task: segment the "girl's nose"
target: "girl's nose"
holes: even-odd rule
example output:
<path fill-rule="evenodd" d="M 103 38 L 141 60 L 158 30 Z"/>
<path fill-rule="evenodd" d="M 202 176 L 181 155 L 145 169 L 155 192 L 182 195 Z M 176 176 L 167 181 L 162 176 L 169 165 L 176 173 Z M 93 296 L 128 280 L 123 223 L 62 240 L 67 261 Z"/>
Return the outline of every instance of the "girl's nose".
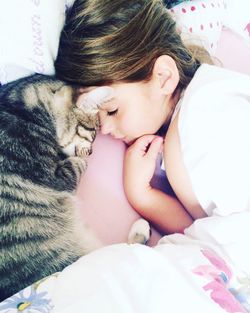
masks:
<path fill-rule="evenodd" d="M 109 124 L 107 123 L 105 123 L 101 125 L 101 132 L 104 136 L 105 135 L 111 134 L 111 128 Z"/>
<path fill-rule="evenodd" d="M 110 118 L 106 116 L 107 117 L 104 117 L 100 116 L 101 132 L 102 134 L 107 135 L 112 133 L 113 128 L 113 124 Z"/>

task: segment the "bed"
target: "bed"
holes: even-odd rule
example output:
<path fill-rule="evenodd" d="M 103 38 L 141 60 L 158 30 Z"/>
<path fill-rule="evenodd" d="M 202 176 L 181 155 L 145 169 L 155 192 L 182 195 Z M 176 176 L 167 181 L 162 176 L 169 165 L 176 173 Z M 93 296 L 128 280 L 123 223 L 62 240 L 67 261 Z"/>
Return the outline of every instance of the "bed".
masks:
<path fill-rule="evenodd" d="M 181 234 L 163 236 L 154 229 L 148 245 L 130 244 L 126 243 L 130 227 L 139 217 L 127 201 L 122 186 L 122 165 L 125 148 L 124 144 L 107 136 L 98 135 L 94 145 L 93 153 L 89 159 L 89 166 L 80 183 L 77 193 L 78 206 L 83 218 L 93 229 L 104 243 L 104 247 L 83 257 L 63 270 L 37 282 L 0 303 L 0 313 L 41 313 L 106 312 L 118 313 L 185 312 L 221 313 L 226 312 L 250 312 L 250 255 L 248 251 L 250 234 L 250 211 L 224 217 L 214 216 L 198 220 Z M 250 4 L 246 1 L 196 1 L 184 1 L 172 7 L 171 11 L 179 24 L 185 39 L 190 38 L 204 45 L 215 57 L 219 65 L 250 75 Z M 23 24 L 30 36 L 30 43 L 21 43 L 16 29 L 1 11 L 0 16 L 0 26 L 7 25 L 14 38 L 19 38 L 14 43 L 24 46 L 21 50 L 6 54 L 7 49 L 13 50 L 13 41 L 8 41 L 3 27 L 0 28 L 0 40 L 7 44 L 0 51 L 0 80 L 1 84 L 35 72 L 53 73 L 53 60 L 57 52 L 59 34 L 64 20 L 65 11 L 73 1 L 53 0 L 53 4 L 50 0 L 22 1 L 22 5 L 29 16 Z M 167 181 L 158 164 L 154 176 L 154 184 L 166 192 L 170 192 Z M 14 17 L 18 15 L 19 0 L 12 0 L 6 3 L 6 10 L 12 10 Z M 42 15 L 47 17 L 46 26 L 42 21 Z M 52 26 L 55 32 L 47 32 Z M 51 9 L 48 15 L 47 7 Z"/>

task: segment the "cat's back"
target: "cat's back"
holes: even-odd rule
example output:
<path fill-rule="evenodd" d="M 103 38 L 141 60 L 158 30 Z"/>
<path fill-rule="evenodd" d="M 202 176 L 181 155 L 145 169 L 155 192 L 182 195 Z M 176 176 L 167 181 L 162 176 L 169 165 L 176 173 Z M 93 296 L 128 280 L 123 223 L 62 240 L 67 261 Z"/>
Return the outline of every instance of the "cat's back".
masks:
<path fill-rule="evenodd" d="M 16 120 L 24 120 L 28 122 L 31 121 L 38 124 L 40 115 L 49 116 L 48 107 L 45 106 L 46 101 L 48 101 L 50 96 L 49 92 L 53 92 L 53 85 L 55 90 L 62 84 L 62 83 L 52 77 L 36 74 L 31 76 L 19 79 L 2 86 L 1 85 L 0 92 L 0 106 L 1 110 L 0 113 L 1 117 L 7 119 L 12 117 Z M 2 125 L 6 127 L 6 124 Z"/>
<path fill-rule="evenodd" d="M 58 152 L 60 147 L 58 145 L 53 117 L 49 110 L 49 104 L 53 97 L 53 93 L 62 83 L 52 79 L 43 77 L 38 74 L 6 85 L 0 88 L 0 239 L 0 301 L 33 282 L 56 271 L 60 270 L 77 259 L 80 254 L 80 247 L 75 243 L 73 211 L 71 200 L 69 193 L 55 174 L 56 167 L 60 159 Z"/>
<path fill-rule="evenodd" d="M 45 78 L 39 75 L 33 76 L 10 83 L 0 88 L 0 156 L 1 160 L 0 169 L 0 174 L 20 175 L 24 178 L 28 178 L 32 179 L 38 173 L 41 164 L 46 165 L 46 160 L 45 156 L 50 152 L 56 155 L 56 151 L 53 151 L 53 147 L 56 148 L 56 136 L 52 118 L 50 114 L 42 104 L 41 99 L 39 101 L 41 85 L 45 83 Z M 40 161 L 43 157 L 43 162 Z"/>

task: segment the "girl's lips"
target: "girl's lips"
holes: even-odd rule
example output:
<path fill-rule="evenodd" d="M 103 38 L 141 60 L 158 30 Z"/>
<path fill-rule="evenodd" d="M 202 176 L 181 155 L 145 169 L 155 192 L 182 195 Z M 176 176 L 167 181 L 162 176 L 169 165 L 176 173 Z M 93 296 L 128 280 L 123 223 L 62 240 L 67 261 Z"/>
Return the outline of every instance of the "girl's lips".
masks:
<path fill-rule="evenodd" d="M 120 137 L 112 135 L 113 138 L 119 140 L 123 141 L 125 144 L 130 145 L 135 141 L 131 139 L 129 139 L 129 138 L 125 136 L 126 137 Z"/>
<path fill-rule="evenodd" d="M 130 145 L 134 143 L 135 139 L 129 139 L 125 137 L 123 140 L 123 142 L 124 142 L 128 145 Z"/>
<path fill-rule="evenodd" d="M 120 140 L 126 143 L 126 144 L 130 141 L 125 137 L 115 137 L 115 138 Z"/>

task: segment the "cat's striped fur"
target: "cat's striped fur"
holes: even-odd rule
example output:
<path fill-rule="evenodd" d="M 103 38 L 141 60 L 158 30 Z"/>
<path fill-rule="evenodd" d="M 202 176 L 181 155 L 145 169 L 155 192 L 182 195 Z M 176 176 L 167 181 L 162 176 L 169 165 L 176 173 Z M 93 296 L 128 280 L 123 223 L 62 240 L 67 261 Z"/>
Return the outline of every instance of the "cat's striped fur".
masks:
<path fill-rule="evenodd" d="M 32 283 L 54 272 L 59 271 L 99 245 L 98 241 L 87 228 L 80 224 L 75 208 L 74 195 L 81 174 L 86 168 L 86 157 L 91 151 L 92 143 L 95 137 L 98 124 L 97 114 L 85 113 L 74 104 L 74 93 L 73 88 L 54 78 L 41 75 L 35 75 L 8 84 L 0 88 L 0 300 L 4 299 Z"/>

